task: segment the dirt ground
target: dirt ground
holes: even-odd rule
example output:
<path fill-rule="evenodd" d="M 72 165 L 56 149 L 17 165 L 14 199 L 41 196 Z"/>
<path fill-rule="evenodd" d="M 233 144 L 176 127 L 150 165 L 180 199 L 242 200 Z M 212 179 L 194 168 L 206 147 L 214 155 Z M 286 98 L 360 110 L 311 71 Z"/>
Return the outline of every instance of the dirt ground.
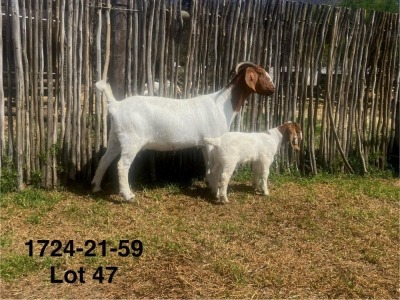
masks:
<path fill-rule="evenodd" d="M 230 204 L 218 205 L 213 202 L 204 183 L 200 181 L 185 185 L 167 184 L 137 188 L 135 204 L 122 203 L 112 189 L 94 196 L 82 188 L 66 189 L 53 192 L 30 189 L 24 192 L 6 194 L 1 201 L 1 299 L 60 298 L 64 299 L 177 298 L 399 298 L 399 222 L 398 181 L 393 179 L 298 179 L 292 178 L 288 180 L 271 179 L 270 188 L 271 196 L 267 198 L 253 192 L 250 181 L 232 182 L 229 190 Z M 141 257 L 123 257 L 109 251 L 103 256 L 98 243 L 95 250 L 96 256 L 86 257 L 86 240 L 106 241 L 108 248 L 119 247 L 121 239 L 131 241 L 138 239 L 144 244 Z M 63 245 L 61 257 L 50 256 L 54 247 L 48 247 L 41 258 L 39 240 L 59 240 Z M 51 283 L 52 267 L 55 279 L 62 280 L 65 273 L 84 269 L 83 282 L 67 283 Z M 85 250 L 72 256 L 65 249 L 69 240 Z M 105 280 L 101 283 L 92 277 L 101 266 Z M 111 271 L 105 267 L 118 267 L 111 283 L 107 282 Z M 33 257 L 29 256 L 27 242 L 33 240 Z"/>

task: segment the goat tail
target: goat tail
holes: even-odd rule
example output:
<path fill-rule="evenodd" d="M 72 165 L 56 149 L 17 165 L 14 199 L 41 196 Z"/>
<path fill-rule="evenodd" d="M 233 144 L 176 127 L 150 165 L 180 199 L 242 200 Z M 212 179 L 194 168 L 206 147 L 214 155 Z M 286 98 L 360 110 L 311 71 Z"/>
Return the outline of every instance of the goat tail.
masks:
<path fill-rule="evenodd" d="M 102 80 L 95 83 L 96 88 L 103 92 L 106 96 L 108 100 L 108 105 L 110 113 L 114 111 L 115 109 L 115 104 L 119 103 L 118 102 L 114 96 L 111 89 L 110 85 L 104 80 Z"/>
<path fill-rule="evenodd" d="M 221 139 L 219 138 L 204 138 L 205 145 L 206 144 L 214 146 L 219 147 L 221 146 Z"/>

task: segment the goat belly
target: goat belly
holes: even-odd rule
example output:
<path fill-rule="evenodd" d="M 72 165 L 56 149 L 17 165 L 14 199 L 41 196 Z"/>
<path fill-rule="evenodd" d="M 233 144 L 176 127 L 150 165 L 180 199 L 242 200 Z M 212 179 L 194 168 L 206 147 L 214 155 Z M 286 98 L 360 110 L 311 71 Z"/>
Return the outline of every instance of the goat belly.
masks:
<path fill-rule="evenodd" d="M 190 143 L 179 143 L 169 144 L 153 143 L 149 143 L 144 146 L 144 149 L 160 151 L 172 151 L 190 148 L 196 146 Z"/>

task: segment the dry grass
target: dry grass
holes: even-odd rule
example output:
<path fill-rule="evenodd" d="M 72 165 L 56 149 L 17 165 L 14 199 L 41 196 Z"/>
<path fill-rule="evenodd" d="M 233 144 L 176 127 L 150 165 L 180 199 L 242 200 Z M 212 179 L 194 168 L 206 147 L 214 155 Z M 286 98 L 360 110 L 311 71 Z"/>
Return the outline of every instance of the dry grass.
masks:
<path fill-rule="evenodd" d="M 205 185 L 198 181 L 189 186 L 167 185 L 142 188 L 136 192 L 137 200 L 134 204 L 122 204 L 112 191 L 93 196 L 81 189 L 53 192 L 31 190 L 17 194 L 5 194 L 1 202 L 1 298 L 246 298 L 399 298 L 399 222 L 398 181 L 391 179 L 335 178 L 305 179 L 287 178 L 274 177 L 270 185 L 271 197 L 267 198 L 254 194 L 248 181 L 232 182 L 229 205 L 216 205 L 211 202 Z M 81 254 L 71 257 L 52 258 L 48 256 L 29 258 L 25 242 L 30 239 L 73 240 L 79 246 L 87 239 L 104 240 L 116 246 L 120 239 L 140 239 L 144 245 L 144 253 L 139 259 L 119 257 L 114 254 L 104 257 L 86 258 Z M 65 270 L 85 267 L 88 273 L 93 272 L 97 266 L 119 266 L 113 283 L 99 283 L 88 278 L 84 284 L 50 284 L 50 266 L 56 266 L 58 277 Z M 35 195 L 35 201 L 27 201 Z"/>

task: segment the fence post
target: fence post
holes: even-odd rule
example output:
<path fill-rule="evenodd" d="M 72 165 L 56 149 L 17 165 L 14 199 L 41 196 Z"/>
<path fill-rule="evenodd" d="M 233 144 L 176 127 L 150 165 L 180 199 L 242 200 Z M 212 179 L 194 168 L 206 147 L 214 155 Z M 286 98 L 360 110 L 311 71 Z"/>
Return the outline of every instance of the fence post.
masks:
<path fill-rule="evenodd" d="M 2 161 L 5 150 L 5 131 L 4 127 L 5 123 L 4 108 L 4 100 L 3 79 L 3 39 L 2 35 L 3 29 L 2 13 L 1 4 L 0 7 L 0 177 L 2 173 Z"/>
<path fill-rule="evenodd" d="M 111 21 L 111 53 L 110 66 L 108 74 L 110 84 L 112 87 L 114 95 L 117 99 L 121 99 L 125 98 L 126 89 L 125 82 L 126 66 L 127 20 L 127 7 L 128 0 L 112 0 Z"/>

